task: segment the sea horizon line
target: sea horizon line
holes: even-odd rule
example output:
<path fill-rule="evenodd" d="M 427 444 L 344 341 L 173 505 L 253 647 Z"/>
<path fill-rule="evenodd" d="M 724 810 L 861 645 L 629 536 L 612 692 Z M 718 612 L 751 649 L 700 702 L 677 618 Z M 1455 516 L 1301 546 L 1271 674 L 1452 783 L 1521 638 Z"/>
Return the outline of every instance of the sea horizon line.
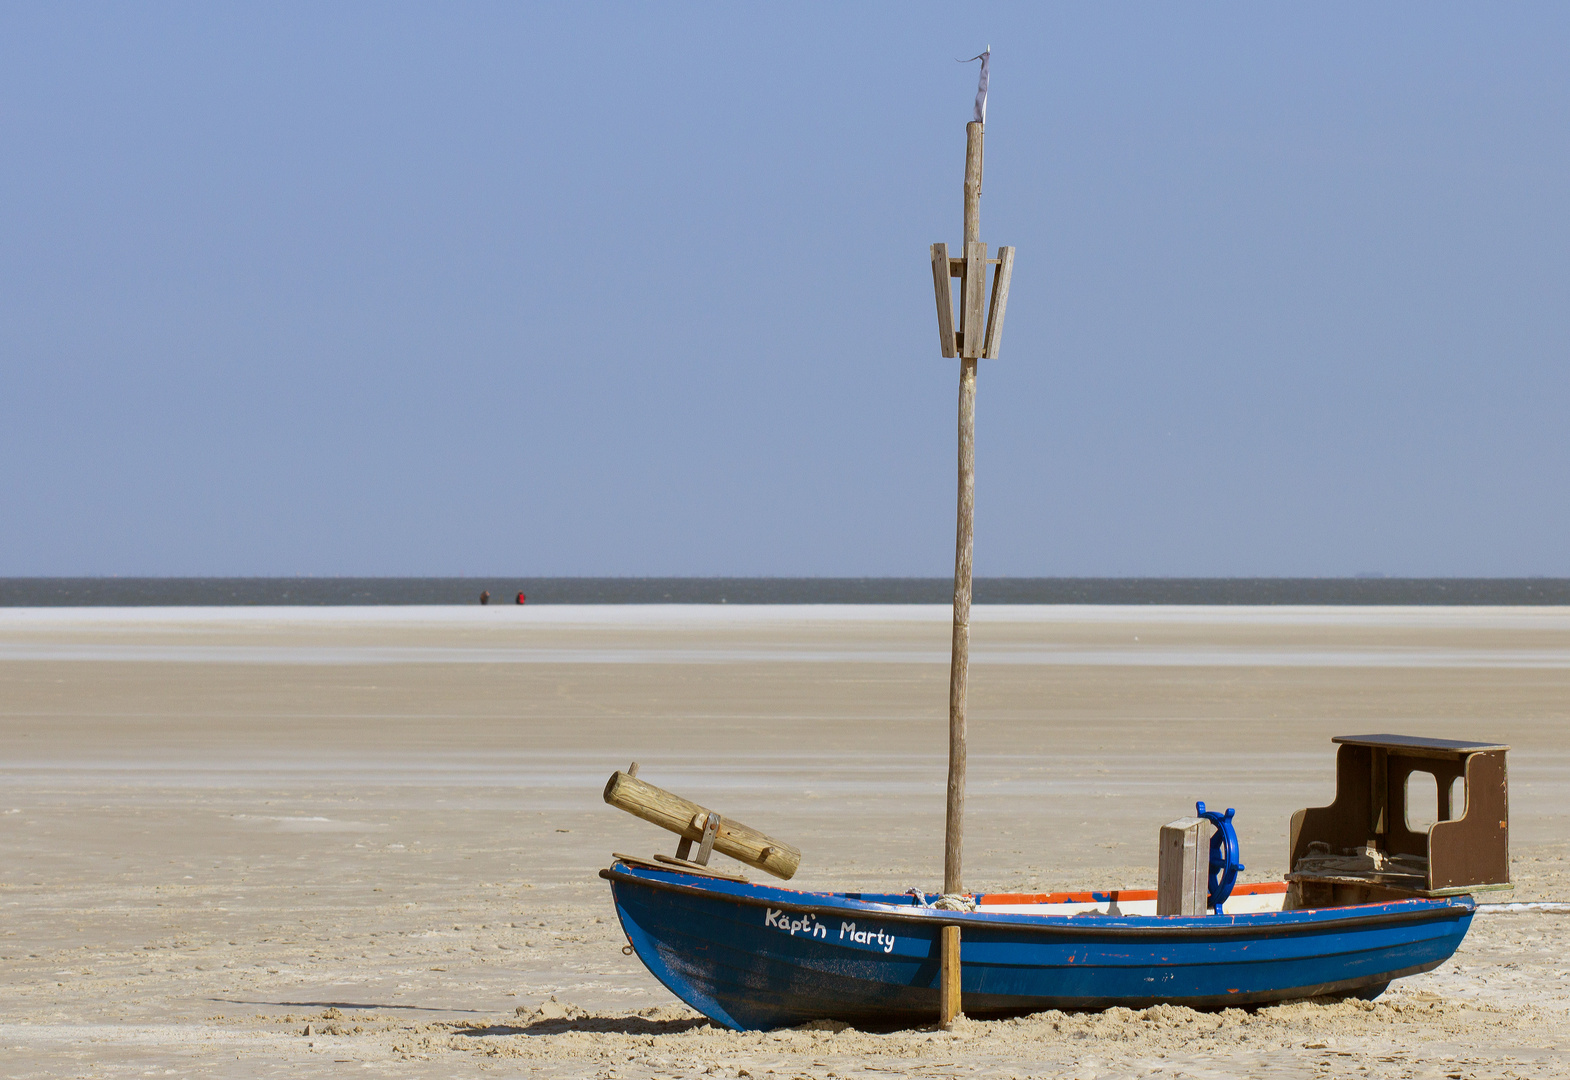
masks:
<path fill-rule="evenodd" d="M 566 576 L 493 575 L 433 576 L 0 576 L 0 607 L 277 606 L 351 606 L 479 604 L 483 593 L 491 604 L 515 604 L 521 593 L 526 604 L 944 604 L 952 598 L 952 578 L 903 576 Z M 975 604 L 1273 606 L 1570 606 L 1570 577 L 1403 577 L 1362 574 L 1349 576 L 1288 577 L 1000 576 L 974 578 Z"/>

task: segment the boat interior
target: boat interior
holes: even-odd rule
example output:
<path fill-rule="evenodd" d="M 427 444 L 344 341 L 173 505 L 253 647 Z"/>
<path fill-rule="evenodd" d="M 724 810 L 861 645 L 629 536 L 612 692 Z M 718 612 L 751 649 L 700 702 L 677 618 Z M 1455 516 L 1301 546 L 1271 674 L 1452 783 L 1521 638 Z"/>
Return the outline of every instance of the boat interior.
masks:
<path fill-rule="evenodd" d="M 1097 915 L 1110 916 L 1155 916 L 1157 912 L 1157 891 L 1133 889 L 1101 892 L 1068 892 L 1033 894 L 981 894 L 976 897 L 977 911 L 990 914 L 1021 914 L 1051 916 Z M 1289 886 L 1284 882 L 1237 884 L 1225 904 L 1225 910 L 1228 915 L 1281 911 L 1287 896 Z M 891 896 L 851 893 L 846 898 L 875 902 L 916 903 L 914 895 Z M 929 904 L 937 901 L 938 896 L 930 895 L 922 899 Z"/>
<path fill-rule="evenodd" d="M 1510 888 L 1506 745 L 1382 734 L 1338 737 L 1336 797 L 1329 806 L 1299 810 L 1291 817 L 1288 872 L 1284 881 L 1230 884 L 1240 865 L 1231 809 L 1223 816 L 1197 808 L 1217 828 L 1213 837 L 1203 818 L 1183 818 L 1162 828 L 1158 888 L 1029 894 L 995 893 L 974 896 L 975 910 L 985 913 L 1054 916 L 1202 916 L 1216 911 L 1218 895 L 1227 916 L 1347 906 Z M 783 878 L 794 872 L 794 861 L 784 873 L 769 861 L 785 850 L 799 860 L 799 851 L 645 783 L 632 788 L 636 767 L 613 775 L 605 799 L 683 836 L 677 857 L 658 854 L 648 859 L 619 854 L 614 858 L 633 866 L 745 883 L 743 874 L 706 865 L 710 851 L 722 851 Z M 841 893 L 848 900 L 901 906 L 935 906 L 942 897 L 913 889 L 903 894 Z M 732 834 L 755 837 L 756 852 L 728 842 Z M 650 807 L 620 794 L 623 789 L 649 793 Z M 687 858 L 697 841 L 697 856 Z"/>

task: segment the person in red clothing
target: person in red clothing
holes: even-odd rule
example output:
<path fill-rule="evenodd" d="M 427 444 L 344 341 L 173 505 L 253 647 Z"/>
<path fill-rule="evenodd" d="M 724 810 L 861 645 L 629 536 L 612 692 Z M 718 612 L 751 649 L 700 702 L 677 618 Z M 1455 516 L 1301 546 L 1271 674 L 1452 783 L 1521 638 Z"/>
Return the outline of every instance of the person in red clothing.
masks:
<path fill-rule="evenodd" d="M 521 591 L 517 593 L 515 603 L 518 605 L 524 605 L 526 601 L 525 593 Z"/>

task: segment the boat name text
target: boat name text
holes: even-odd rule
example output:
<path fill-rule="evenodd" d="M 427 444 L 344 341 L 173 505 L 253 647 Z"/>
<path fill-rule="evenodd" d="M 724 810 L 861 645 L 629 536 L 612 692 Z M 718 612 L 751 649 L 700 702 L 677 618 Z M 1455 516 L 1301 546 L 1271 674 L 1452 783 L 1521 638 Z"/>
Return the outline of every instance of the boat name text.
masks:
<path fill-rule="evenodd" d="M 766 926 L 786 931 L 793 937 L 799 932 L 813 937 L 826 938 L 828 931 L 825 925 L 817 921 L 815 914 L 807 913 L 796 919 L 789 918 L 786 912 L 767 908 L 764 921 Z"/>
<path fill-rule="evenodd" d="M 842 922 L 839 935 L 841 940 L 845 939 L 848 935 L 852 941 L 861 944 L 878 944 L 884 953 L 892 952 L 896 939 L 893 935 L 886 935 L 881 928 L 874 933 L 870 930 L 857 931 L 855 922 Z"/>

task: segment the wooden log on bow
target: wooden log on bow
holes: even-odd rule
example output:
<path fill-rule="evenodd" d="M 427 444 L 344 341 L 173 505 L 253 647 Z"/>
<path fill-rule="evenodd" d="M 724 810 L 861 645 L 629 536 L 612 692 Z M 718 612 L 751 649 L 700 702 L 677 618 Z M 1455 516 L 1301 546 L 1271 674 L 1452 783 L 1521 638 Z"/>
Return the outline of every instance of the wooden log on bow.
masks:
<path fill-rule="evenodd" d="M 666 829 L 687 840 L 702 843 L 710 810 L 619 770 L 610 777 L 604 791 L 604 802 Z M 713 850 L 783 879 L 790 879 L 799 867 L 801 851 L 727 817 L 722 817 L 712 840 Z"/>

